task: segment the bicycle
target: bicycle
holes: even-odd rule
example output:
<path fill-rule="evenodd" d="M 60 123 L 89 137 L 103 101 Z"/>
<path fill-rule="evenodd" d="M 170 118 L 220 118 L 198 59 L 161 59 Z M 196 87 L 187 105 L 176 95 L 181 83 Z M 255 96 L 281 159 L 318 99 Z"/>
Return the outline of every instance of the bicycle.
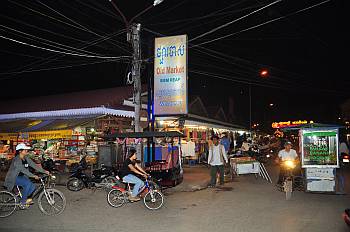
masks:
<path fill-rule="evenodd" d="M 36 198 L 38 199 L 38 206 L 41 212 L 46 215 L 51 216 L 55 216 L 61 214 L 65 209 L 66 205 L 66 201 L 65 197 L 62 192 L 58 190 L 51 187 L 53 182 L 55 178 L 54 176 L 45 175 L 40 178 L 40 183 L 37 187 L 33 194 L 33 199 Z M 8 217 L 14 213 L 17 208 L 23 207 L 21 203 L 22 194 L 19 186 L 15 186 L 14 192 L 8 191 L 0 191 L 0 218 Z M 26 207 L 29 208 L 29 206 Z"/>
<path fill-rule="evenodd" d="M 140 191 L 139 195 L 143 198 L 143 202 L 146 208 L 150 210 L 157 210 L 161 208 L 163 206 L 164 202 L 164 197 L 162 193 L 160 191 L 156 190 L 152 184 L 150 184 L 151 177 L 149 176 L 145 179 L 145 184 L 144 188 Z M 122 182 L 126 185 L 126 188 L 123 188 L 117 185 L 113 186 L 112 188 L 107 195 L 107 201 L 109 205 L 113 207 L 118 208 L 129 202 L 130 202 L 129 197 L 132 193 L 132 191 L 129 183 Z"/>

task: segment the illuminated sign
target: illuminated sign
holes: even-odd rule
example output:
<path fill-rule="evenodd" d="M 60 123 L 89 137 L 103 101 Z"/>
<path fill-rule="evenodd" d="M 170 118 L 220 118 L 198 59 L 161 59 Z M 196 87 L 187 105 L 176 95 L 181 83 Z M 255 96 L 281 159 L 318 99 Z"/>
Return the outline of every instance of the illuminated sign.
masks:
<path fill-rule="evenodd" d="M 306 130 L 306 129 L 302 131 L 302 168 L 309 167 L 335 167 L 335 168 L 339 167 L 338 152 L 338 133 L 337 129 L 319 130 Z"/>
<path fill-rule="evenodd" d="M 154 78 L 154 114 L 163 116 L 168 115 L 180 115 L 188 113 L 188 99 L 187 95 L 188 91 L 187 76 L 187 35 L 181 35 L 177 36 L 155 38 Z"/>
<path fill-rule="evenodd" d="M 12 140 L 16 141 L 17 139 L 20 140 L 31 140 L 50 139 L 70 138 L 72 137 L 72 130 L 54 130 L 52 131 L 46 131 L 30 132 L 10 133 L 0 133 L 0 140 Z"/>
<path fill-rule="evenodd" d="M 279 128 L 293 127 L 296 126 L 305 124 L 310 123 L 314 123 L 313 121 L 309 121 L 309 122 L 305 120 L 300 120 L 298 121 L 292 121 L 280 122 L 276 122 L 272 123 L 272 128 L 278 129 Z"/>

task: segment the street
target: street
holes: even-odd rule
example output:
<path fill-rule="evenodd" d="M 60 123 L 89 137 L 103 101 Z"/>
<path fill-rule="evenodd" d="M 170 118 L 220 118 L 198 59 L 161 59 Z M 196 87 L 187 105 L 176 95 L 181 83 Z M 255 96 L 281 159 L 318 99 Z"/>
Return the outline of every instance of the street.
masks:
<path fill-rule="evenodd" d="M 11 216 L 1 220 L 0 231 L 106 231 L 233 231 L 264 231 L 268 232 L 279 231 L 291 232 L 302 231 L 312 232 L 331 231 L 349 231 L 341 217 L 342 212 L 349 203 L 349 195 L 339 195 L 315 194 L 300 192 L 294 192 L 291 201 L 286 201 L 284 193 L 276 191 L 274 184 L 269 184 L 260 178 L 256 179 L 253 175 L 237 177 L 234 182 L 227 183 L 228 191 L 215 189 L 208 189 L 192 192 L 166 192 L 165 204 L 163 208 L 154 212 L 146 209 L 141 202 L 131 204 L 127 204 L 120 208 L 112 208 L 107 204 L 105 191 L 98 191 L 84 190 L 80 192 L 70 192 L 63 186 L 56 187 L 63 191 L 67 199 L 67 207 L 62 215 L 55 217 L 43 216 L 35 204 L 31 209 L 24 211 L 17 211 Z M 273 179 L 276 179 L 276 172 L 271 172 Z"/>

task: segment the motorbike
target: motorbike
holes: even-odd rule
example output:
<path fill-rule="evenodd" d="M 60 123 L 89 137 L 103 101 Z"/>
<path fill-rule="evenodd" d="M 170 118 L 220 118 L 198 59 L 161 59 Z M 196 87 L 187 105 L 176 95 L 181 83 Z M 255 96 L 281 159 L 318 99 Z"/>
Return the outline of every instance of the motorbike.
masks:
<path fill-rule="evenodd" d="M 286 200 L 290 200 L 292 196 L 293 188 L 293 171 L 296 167 L 296 162 L 291 160 L 286 160 L 281 163 L 281 169 L 282 167 L 285 171 L 285 175 L 283 183 L 282 188 L 285 193 Z"/>
<path fill-rule="evenodd" d="M 249 150 L 249 155 L 254 158 L 261 163 L 267 163 L 269 156 L 265 155 L 267 154 L 262 153 L 260 149 L 259 149 L 257 145 L 252 145 Z"/>
<path fill-rule="evenodd" d="M 68 190 L 73 191 L 79 191 L 85 188 L 89 188 L 103 189 L 108 191 L 115 185 L 119 185 L 120 183 L 115 176 L 113 169 L 109 167 L 103 166 L 99 169 L 93 171 L 91 176 L 87 174 L 83 171 L 87 169 L 86 156 L 84 156 L 79 163 L 77 167 L 76 167 L 71 171 L 71 175 L 67 182 L 67 186 Z"/>
<path fill-rule="evenodd" d="M 346 166 L 350 166 L 350 158 L 349 154 L 343 153 L 341 153 L 340 156 L 340 162 L 341 166 L 346 167 Z"/>
<path fill-rule="evenodd" d="M 346 208 L 348 209 L 345 209 L 342 215 L 344 221 L 350 228 L 350 208 Z"/>

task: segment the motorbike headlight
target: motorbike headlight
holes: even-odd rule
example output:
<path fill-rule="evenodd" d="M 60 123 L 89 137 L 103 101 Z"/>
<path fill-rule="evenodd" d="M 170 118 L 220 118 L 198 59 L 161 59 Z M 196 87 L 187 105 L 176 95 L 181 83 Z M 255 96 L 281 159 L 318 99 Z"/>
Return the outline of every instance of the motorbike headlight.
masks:
<path fill-rule="evenodd" d="M 56 176 L 52 175 L 51 178 L 52 181 L 55 181 L 56 180 Z"/>
<path fill-rule="evenodd" d="M 270 157 L 269 153 L 268 155 L 266 155 L 267 158 L 271 158 Z"/>
<path fill-rule="evenodd" d="M 285 163 L 286 167 L 291 168 L 295 168 L 295 163 L 293 161 L 289 160 L 285 161 Z"/>

